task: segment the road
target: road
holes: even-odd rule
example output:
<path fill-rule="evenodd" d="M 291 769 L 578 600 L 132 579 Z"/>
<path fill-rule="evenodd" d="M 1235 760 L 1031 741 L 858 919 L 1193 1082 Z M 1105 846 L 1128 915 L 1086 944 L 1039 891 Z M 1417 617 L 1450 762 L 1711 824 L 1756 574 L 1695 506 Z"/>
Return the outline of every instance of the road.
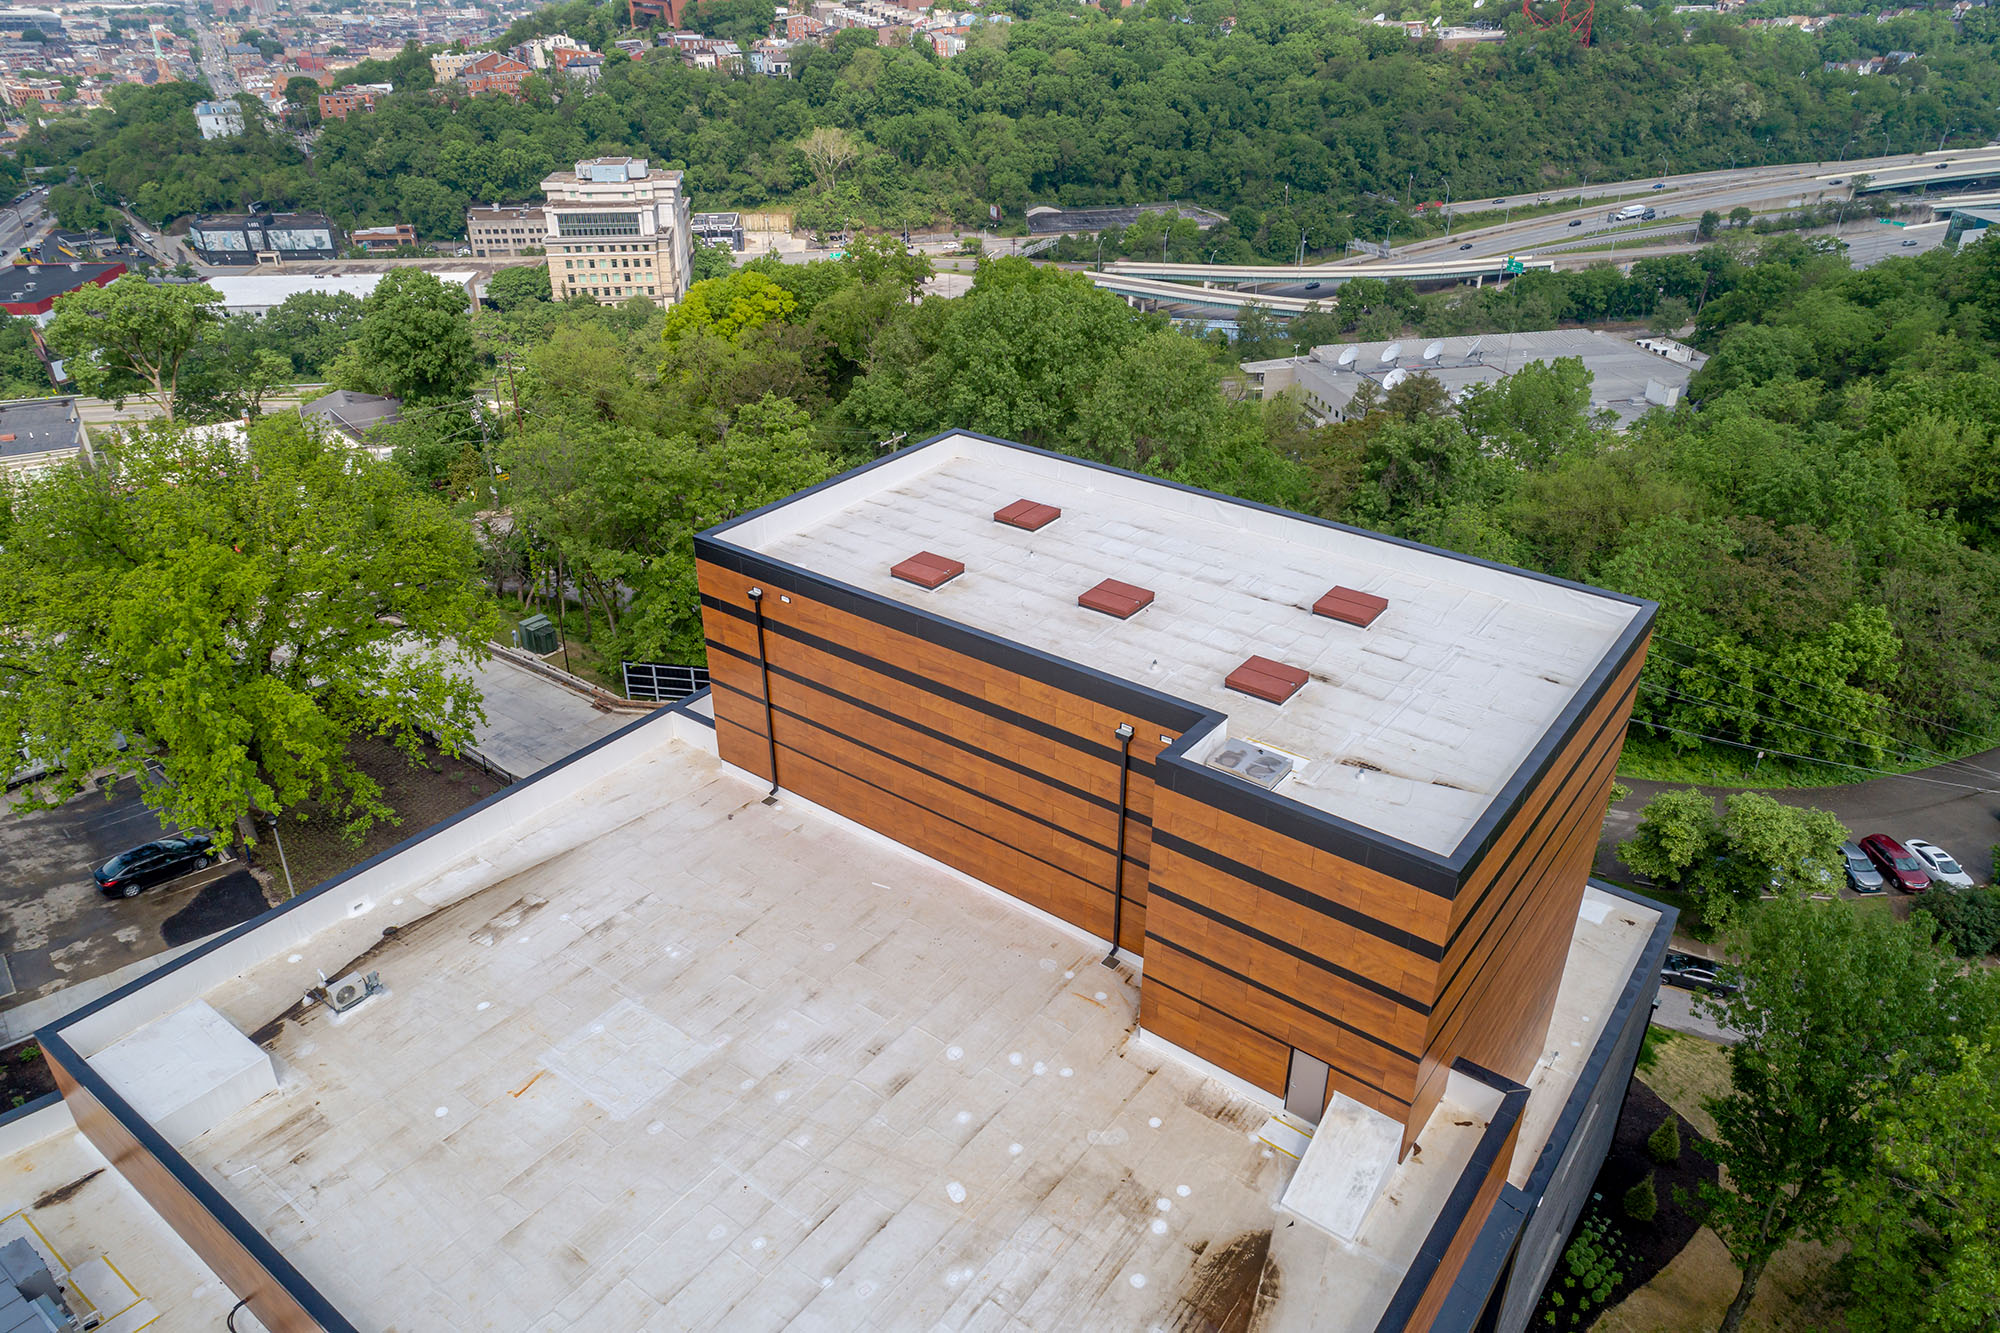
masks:
<path fill-rule="evenodd" d="M 91 397 L 78 398 L 79 415 L 87 427 L 100 428 L 123 422 L 133 422 L 149 420 L 160 415 L 157 405 L 149 398 L 136 396 L 126 399 L 122 407 L 110 401 Z M 324 396 L 326 385 L 305 387 L 293 392 L 268 395 L 263 401 L 263 411 L 267 413 L 293 410 L 301 403 Z"/>
<path fill-rule="evenodd" d="M 1880 832 L 1897 838 L 1918 837 L 1937 843 L 1955 856 L 1978 883 L 1991 883 L 1994 871 L 1992 849 L 2000 829 L 2000 748 L 1909 774 L 1832 787 L 1766 790 L 1768 795 L 1787 804 L 1815 807 L 1831 812 L 1858 837 Z M 1618 879 L 1631 879 L 1634 873 L 1615 861 L 1614 845 L 1634 834 L 1644 802 L 1662 790 L 1690 786 L 1632 779 L 1625 782 L 1633 793 L 1608 811 L 1596 865 Z M 1736 789 L 1702 787 L 1719 802 Z"/>
<path fill-rule="evenodd" d="M 2000 179 L 2000 146 L 1940 153 L 1902 154 L 1840 162 L 1806 163 L 1736 169 L 1604 183 L 1577 190 L 1453 203 L 1453 217 L 1501 212 L 1502 222 L 1468 231 L 1456 225 L 1452 234 L 1394 248 L 1395 260 L 1446 257 L 1470 242 L 1472 255 L 1531 253 L 1607 231 L 1615 225 L 1606 221 L 1613 201 L 1622 199 L 1655 208 L 1662 224 L 1676 219 L 1684 226 L 1696 223 L 1705 210 L 1726 215 L 1739 205 L 1757 212 L 1780 211 L 1846 199 L 1856 173 L 1922 186 L 1938 163 L 1949 162 L 1954 174 L 1991 164 L 1993 176 Z M 1505 216 L 1510 205 L 1532 204 L 1545 197 L 1556 203 L 1575 199 L 1575 205 L 1516 223 Z M 1369 260 L 1349 261 L 1365 267 Z"/>
<path fill-rule="evenodd" d="M 53 221 L 44 208 L 48 193 L 46 187 L 36 187 L 29 199 L 18 205 L 10 204 L 0 208 L 0 253 L 10 258 L 18 254 L 21 248 L 39 237 Z"/>
<path fill-rule="evenodd" d="M 214 97 L 220 99 L 234 97 L 241 89 L 227 62 L 225 40 L 213 29 L 203 23 L 195 28 L 199 48 L 198 63 Z"/>

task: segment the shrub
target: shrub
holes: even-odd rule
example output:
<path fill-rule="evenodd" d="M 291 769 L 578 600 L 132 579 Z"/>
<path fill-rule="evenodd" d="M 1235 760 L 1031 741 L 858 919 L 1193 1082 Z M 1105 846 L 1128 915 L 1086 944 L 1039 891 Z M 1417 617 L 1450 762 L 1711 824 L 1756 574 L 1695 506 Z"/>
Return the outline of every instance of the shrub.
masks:
<path fill-rule="evenodd" d="M 1915 906 L 1915 910 L 1926 914 L 1935 922 L 1940 936 L 1960 957 L 1971 958 L 1982 957 L 1993 952 L 2000 939 L 2000 891 L 1990 888 L 1975 888 L 1958 892 L 1935 892 L 1925 895 Z"/>
<path fill-rule="evenodd" d="M 1568 1246 L 1545 1294 L 1540 1323 L 1555 1330 L 1580 1329 L 1590 1324 L 1618 1284 L 1633 1256 L 1613 1229 L 1608 1219 L 1593 1206 Z M 1593 1204 L 1601 1203 L 1601 1196 L 1592 1194 Z"/>
<path fill-rule="evenodd" d="M 1657 1216 L 1659 1205 L 1653 1174 L 1649 1172 L 1646 1176 L 1626 1191 L 1621 1202 L 1627 1217 L 1636 1222 L 1649 1225 Z"/>
<path fill-rule="evenodd" d="M 1682 1149 L 1677 1116 L 1670 1112 L 1646 1140 L 1646 1151 L 1654 1161 L 1662 1165 L 1672 1165 L 1678 1162 Z"/>

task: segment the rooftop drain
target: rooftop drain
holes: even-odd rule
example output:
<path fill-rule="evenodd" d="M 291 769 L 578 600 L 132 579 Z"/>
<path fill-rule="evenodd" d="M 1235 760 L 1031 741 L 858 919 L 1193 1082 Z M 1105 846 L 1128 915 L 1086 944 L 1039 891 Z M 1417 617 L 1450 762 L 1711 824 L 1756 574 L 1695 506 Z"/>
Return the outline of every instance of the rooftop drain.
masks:
<path fill-rule="evenodd" d="M 1277 704 L 1285 703 L 1308 679 L 1308 672 L 1261 656 L 1253 655 L 1227 677 L 1224 682 L 1226 687 Z"/>
<path fill-rule="evenodd" d="M 1015 501 L 994 513 L 995 521 L 1029 531 L 1036 531 L 1060 517 L 1062 511 L 1057 507 L 1025 499 Z"/>
<path fill-rule="evenodd" d="M 1125 620 L 1152 602 L 1155 594 L 1150 590 L 1113 579 L 1107 579 L 1079 596 L 1078 604 Z"/>
<path fill-rule="evenodd" d="M 1314 614 L 1362 627 L 1368 627 L 1389 606 L 1386 598 L 1336 585 L 1313 605 Z"/>
<path fill-rule="evenodd" d="M 914 583 L 927 589 L 934 589 L 962 573 L 965 567 L 963 563 L 924 550 L 893 566 L 891 572 L 894 577 Z"/>

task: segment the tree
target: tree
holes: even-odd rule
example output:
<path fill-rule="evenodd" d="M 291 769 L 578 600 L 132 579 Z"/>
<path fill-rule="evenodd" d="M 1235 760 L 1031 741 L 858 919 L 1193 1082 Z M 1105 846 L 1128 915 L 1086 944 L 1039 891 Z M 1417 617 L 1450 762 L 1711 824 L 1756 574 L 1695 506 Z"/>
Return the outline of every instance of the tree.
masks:
<path fill-rule="evenodd" d="M 547 265 L 536 264 L 501 269 L 489 278 L 486 285 L 486 299 L 503 312 L 512 311 L 533 303 L 551 301 L 552 290 Z"/>
<path fill-rule="evenodd" d="M 859 148 L 853 136 L 842 128 L 822 126 L 814 129 L 797 140 L 795 146 L 823 194 L 831 190 L 842 173 L 854 165 L 859 156 Z"/>
<path fill-rule="evenodd" d="M 310 799 L 346 815 L 355 830 L 389 814 L 376 784 L 351 762 L 347 746 L 356 736 L 386 736 L 414 756 L 428 732 L 449 751 L 470 739 L 480 700 L 462 669 L 476 659 L 492 628 L 474 585 L 477 567 L 469 536 L 443 507 L 414 493 L 393 470 L 283 413 L 258 419 L 241 445 L 164 422 L 127 431 L 93 463 L 73 461 L 25 484 L 7 499 L 8 538 L 0 555 L 0 619 L 11 629 L 0 663 L 0 734 L 20 736 L 55 775 L 31 805 L 53 806 L 79 791 L 93 771 L 105 768 L 136 781 L 147 804 L 184 825 L 224 830 L 254 808 L 275 814 Z M 138 743 L 122 751 L 113 742 L 120 732 Z"/>
<path fill-rule="evenodd" d="M 57 298 L 46 334 L 47 341 L 63 355 L 70 378 L 88 394 L 121 400 L 135 391 L 151 399 L 169 421 L 174 418 L 182 365 L 198 344 L 205 329 L 218 320 L 221 297 L 206 285 L 152 284 L 135 274 L 128 274 L 103 287 L 85 287 Z"/>
<path fill-rule="evenodd" d="M 691 285 L 683 299 L 668 310 L 662 339 L 672 345 L 694 334 L 705 333 L 734 342 L 745 333 L 775 321 L 784 321 L 798 305 L 795 296 L 760 269 L 746 269 Z"/>
<path fill-rule="evenodd" d="M 1715 885 L 1746 901 L 1775 890 L 1790 893 L 1831 893 L 1840 886 L 1838 847 L 1849 838 L 1849 830 L 1827 811 L 1782 803 L 1760 792 L 1736 792 L 1725 799 L 1722 830 L 1726 851 L 1726 866 Z"/>
<path fill-rule="evenodd" d="M 399 397 L 411 402 L 456 400 L 465 397 L 478 371 L 465 290 L 414 268 L 398 268 L 385 275 L 363 303 L 363 313 L 353 341 L 334 367 L 333 378 L 344 388 Z"/>
<path fill-rule="evenodd" d="M 1701 212 L 1696 231 L 1697 239 L 1705 242 L 1713 239 L 1722 222 L 1722 216 L 1718 211 L 1712 209 Z"/>
<path fill-rule="evenodd" d="M 1963 958 L 1980 958 L 1992 953 L 2000 942 L 2000 891 L 1992 888 L 1972 888 L 1957 892 L 1928 893 L 1915 904 L 1915 911 L 1935 924 L 1941 940 Z"/>
<path fill-rule="evenodd" d="M 1732 208 L 1728 216 L 1732 227 L 1741 228 L 1747 226 L 1752 219 L 1753 214 L 1751 209 L 1741 204 Z"/>
<path fill-rule="evenodd" d="M 1654 1174 L 1650 1172 L 1626 1191 L 1622 1199 L 1622 1207 L 1626 1216 L 1636 1223 L 1649 1224 L 1657 1217 L 1659 1204 Z"/>
<path fill-rule="evenodd" d="M 1844 1312 L 1849 1326 L 1861 1333 L 1980 1333 L 2000 1326 L 2000 1156 L 1993 1148 L 2000 1140 L 2000 1028 L 1989 1028 L 1983 1035 L 1954 1037 L 1947 1069 L 1919 1074 L 1902 1096 L 1882 1108 L 1875 1125 L 1874 1159 L 1844 1203 L 1845 1233 L 1851 1247 L 1847 1269 L 1852 1300 Z"/>
<path fill-rule="evenodd" d="M 321 121 L 318 99 L 322 91 L 321 85 L 311 76 L 300 74 L 287 79 L 284 89 L 285 100 L 297 109 L 297 121 L 303 128 L 318 125 Z"/>
<path fill-rule="evenodd" d="M 1734 962 L 1723 970 L 1742 987 L 1734 995 L 1698 999 L 1701 1009 L 1743 1036 L 1730 1050 L 1731 1091 L 1706 1102 L 1718 1132 L 1703 1148 L 1723 1169 L 1721 1181 L 1700 1187 L 1708 1222 L 1728 1248 L 1743 1276 L 1718 1333 L 1736 1333 L 1770 1258 L 1796 1237 L 1824 1242 L 1833 1235 L 1845 1197 L 1874 1170 L 1872 1118 L 1943 1057 L 1950 1034 L 1972 1010 L 1972 996 L 1954 961 L 1931 944 L 1928 935 L 1881 913 L 1856 913 L 1848 905 L 1781 896 L 1755 912 L 1730 940 Z"/>
<path fill-rule="evenodd" d="M 726 277 L 735 268 L 733 248 L 726 242 L 709 242 L 696 237 L 691 244 L 690 275 L 691 282 L 700 282 L 708 279 Z"/>
<path fill-rule="evenodd" d="M 1616 855 L 1637 872 L 1667 886 L 1679 886 L 1696 867 L 1704 865 L 1716 855 L 1722 828 L 1715 814 L 1713 798 L 1696 788 L 1661 791 L 1643 807 L 1635 836 L 1619 844 Z"/>
<path fill-rule="evenodd" d="M 1646 1151 L 1653 1161 L 1664 1166 L 1671 1166 L 1678 1162 L 1682 1152 L 1682 1143 L 1677 1115 L 1670 1111 L 1660 1124 L 1646 1139 Z"/>

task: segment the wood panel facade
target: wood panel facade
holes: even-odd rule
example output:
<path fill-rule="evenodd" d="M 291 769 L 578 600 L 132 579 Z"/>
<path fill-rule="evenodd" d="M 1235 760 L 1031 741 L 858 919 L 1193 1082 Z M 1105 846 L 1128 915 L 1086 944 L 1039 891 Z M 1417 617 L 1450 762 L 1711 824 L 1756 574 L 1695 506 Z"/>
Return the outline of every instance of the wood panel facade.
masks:
<path fill-rule="evenodd" d="M 1294 1051 L 1325 1062 L 1328 1086 L 1396 1120 L 1408 1152 L 1460 1059 L 1523 1083 L 1540 1055 L 1645 649 L 1646 607 L 1466 841 L 1449 857 L 1398 843 L 1185 758 L 1184 734 L 1205 735 L 1220 715 L 727 544 L 724 530 L 697 538 L 698 574 L 722 758 L 782 786 L 1104 938 L 1111 937 L 1122 809 L 1124 848 L 1118 947 L 1143 957 L 1142 1026 L 1273 1095 L 1285 1096 Z M 1128 767 L 1115 729 L 1133 726 Z"/>
<path fill-rule="evenodd" d="M 272 1333 L 358 1333 L 247 1221 L 216 1194 L 181 1156 L 162 1142 L 128 1110 L 122 1116 L 108 1104 L 116 1097 L 101 1095 L 102 1081 L 64 1040 L 44 1032 L 41 1045 L 63 1097 L 83 1134 L 235 1295 L 245 1300 L 260 1324 Z"/>

